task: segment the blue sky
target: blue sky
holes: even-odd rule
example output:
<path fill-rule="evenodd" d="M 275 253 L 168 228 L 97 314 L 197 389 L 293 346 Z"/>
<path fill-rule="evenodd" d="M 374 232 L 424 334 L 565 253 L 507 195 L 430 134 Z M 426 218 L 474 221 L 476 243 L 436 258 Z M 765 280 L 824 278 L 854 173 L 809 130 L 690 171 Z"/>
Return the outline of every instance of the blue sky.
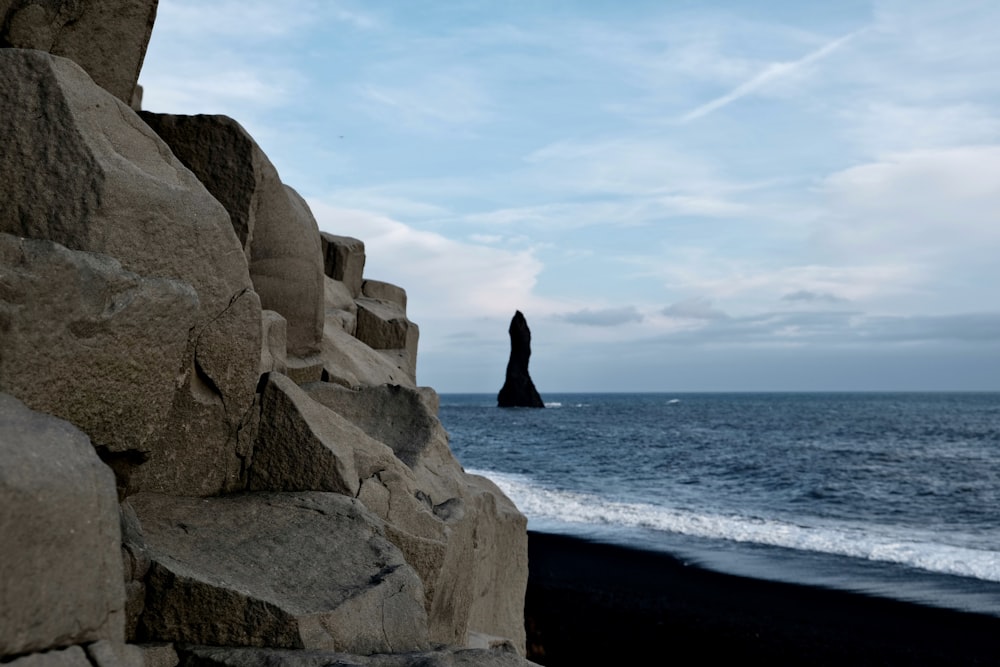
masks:
<path fill-rule="evenodd" d="M 306 196 L 323 230 L 365 240 L 368 277 L 396 283 L 409 292 L 409 316 L 422 327 L 417 380 L 443 392 L 498 391 L 508 355 L 507 325 L 516 308 L 523 311 L 534 334 L 531 372 L 539 391 L 663 391 L 1000 389 L 1000 4 L 991 0 L 840 0 L 836 2 L 455 0 L 450 2 L 161 0 L 142 76 L 145 109 L 174 113 L 224 113 L 241 121 L 267 153 L 285 181 Z"/>

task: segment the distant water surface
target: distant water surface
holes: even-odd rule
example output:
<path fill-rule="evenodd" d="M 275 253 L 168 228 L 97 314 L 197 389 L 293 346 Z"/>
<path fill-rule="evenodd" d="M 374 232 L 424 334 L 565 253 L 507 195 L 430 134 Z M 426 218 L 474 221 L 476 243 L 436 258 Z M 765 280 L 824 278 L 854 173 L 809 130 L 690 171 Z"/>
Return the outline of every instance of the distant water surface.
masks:
<path fill-rule="evenodd" d="M 710 567 L 744 574 L 846 588 L 1000 615 L 1000 393 L 745 393 L 736 394 L 544 394 L 548 408 L 541 410 L 496 408 L 495 395 L 441 395 L 441 419 L 451 436 L 451 448 L 467 470 L 492 478 L 529 518 L 530 529 L 567 533 L 671 552 Z"/>

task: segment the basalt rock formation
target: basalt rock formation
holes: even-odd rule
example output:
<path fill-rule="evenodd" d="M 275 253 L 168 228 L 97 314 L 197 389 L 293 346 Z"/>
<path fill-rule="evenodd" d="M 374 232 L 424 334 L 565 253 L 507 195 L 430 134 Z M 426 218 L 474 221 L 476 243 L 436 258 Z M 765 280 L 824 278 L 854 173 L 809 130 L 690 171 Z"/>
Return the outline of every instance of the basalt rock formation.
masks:
<path fill-rule="evenodd" d="M 130 105 L 156 8 L 156 1 L 0 0 L 0 80 L 0 357 L 0 663 L 15 665 L 154 666 L 220 664 L 524 665 L 523 604 L 527 573 L 526 519 L 492 482 L 464 472 L 450 450 L 433 389 L 416 385 L 417 326 L 407 319 L 405 290 L 364 276 L 365 248 L 360 240 L 321 232 L 305 200 L 283 182 L 261 149 L 235 120 L 218 116 L 168 116 L 135 112 Z"/>
<path fill-rule="evenodd" d="M 520 311 L 516 311 L 509 327 L 509 332 L 511 343 L 511 350 L 506 372 L 505 382 L 498 395 L 498 407 L 520 407 L 543 408 L 544 404 L 532 381 L 528 371 L 529 360 L 531 352 L 530 346 L 531 336 L 526 320 Z"/>

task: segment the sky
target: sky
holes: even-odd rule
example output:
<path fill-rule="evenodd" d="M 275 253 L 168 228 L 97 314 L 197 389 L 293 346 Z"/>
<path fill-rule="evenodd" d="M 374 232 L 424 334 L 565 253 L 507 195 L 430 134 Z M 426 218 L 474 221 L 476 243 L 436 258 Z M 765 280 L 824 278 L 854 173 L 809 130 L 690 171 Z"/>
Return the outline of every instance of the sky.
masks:
<path fill-rule="evenodd" d="M 507 328 L 515 310 L 522 310 L 532 331 L 531 374 L 541 394 L 574 391 L 767 391 L 1000 390 L 1000 4 L 994 0 L 838 0 L 834 2 L 715 0 L 533 0 L 420 2 L 404 0 L 161 0 L 140 80 L 147 111 L 228 114 L 248 129 L 287 182 L 305 196 L 323 231 L 360 238 L 367 248 L 366 277 L 400 285 L 409 293 L 408 317 L 420 326 L 418 381 L 443 393 L 499 391 L 509 352 Z"/>

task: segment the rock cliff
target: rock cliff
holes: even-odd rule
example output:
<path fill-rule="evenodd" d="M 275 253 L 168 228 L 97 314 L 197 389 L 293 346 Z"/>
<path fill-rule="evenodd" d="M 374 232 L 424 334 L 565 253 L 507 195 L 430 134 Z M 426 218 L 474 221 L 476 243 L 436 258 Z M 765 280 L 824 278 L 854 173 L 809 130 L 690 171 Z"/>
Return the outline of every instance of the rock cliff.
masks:
<path fill-rule="evenodd" d="M 220 116 L 172 116 L 132 110 L 137 79 L 156 12 L 156 0 L 0 0 L 0 100 L 0 391 L 0 662 L 13 665 L 374 665 L 524 665 L 523 601 L 527 575 L 526 520 L 488 479 L 466 474 L 450 451 L 433 390 L 416 384 L 418 327 L 407 318 L 405 290 L 364 276 L 365 248 L 359 239 L 322 233 L 303 198 L 284 183 L 262 150 L 236 120 Z"/>
<path fill-rule="evenodd" d="M 530 345 L 531 334 L 524 316 L 520 311 L 516 311 L 509 326 L 509 333 L 511 344 L 511 349 L 504 384 L 498 394 L 498 407 L 521 407 L 544 408 L 544 404 L 529 374 L 528 368 L 531 351 Z"/>

